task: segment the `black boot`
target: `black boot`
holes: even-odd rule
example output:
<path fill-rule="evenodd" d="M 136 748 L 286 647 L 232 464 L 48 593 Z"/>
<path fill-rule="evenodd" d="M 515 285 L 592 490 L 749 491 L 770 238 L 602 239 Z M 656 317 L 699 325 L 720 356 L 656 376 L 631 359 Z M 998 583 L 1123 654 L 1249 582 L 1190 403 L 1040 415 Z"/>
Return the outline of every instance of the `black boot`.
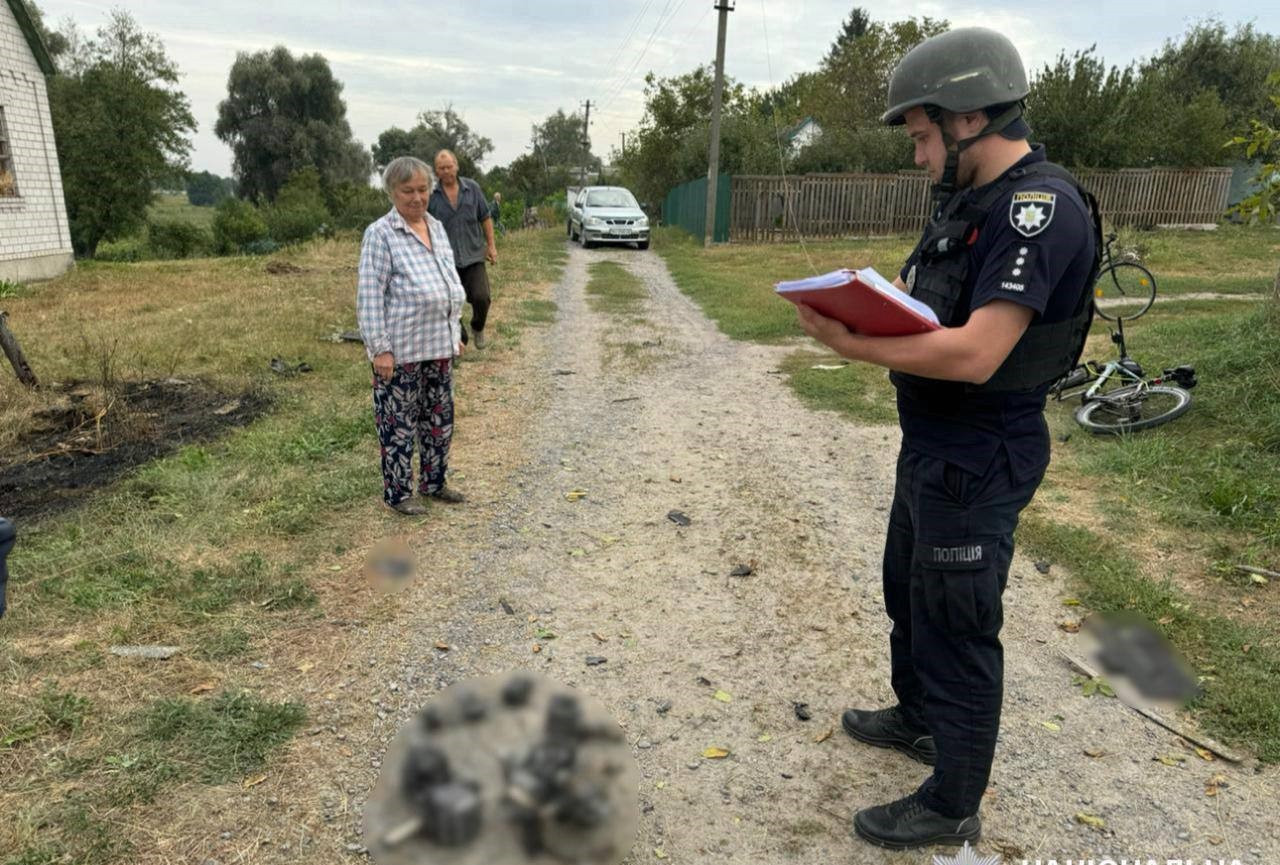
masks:
<path fill-rule="evenodd" d="M 916 792 L 895 802 L 863 809 L 855 814 L 854 829 L 857 835 L 876 845 L 890 849 L 901 850 L 936 844 L 960 845 L 964 842 L 977 842 L 981 833 L 981 821 L 977 814 L 962 818 L 948 818 L 928 808 Z"/>
<path fill-rule="evenodd" d="M 936 750 L 933 737 L 926 731 L 908 725 L 899 707 L 893 707 L 873 711 L 854 709 L 846 710 L 842 716 L 842 725 L 847 734 L 859 741 L 879 747 L 893 748 L 926 765 L 933 765 L 936 761 Z"/>

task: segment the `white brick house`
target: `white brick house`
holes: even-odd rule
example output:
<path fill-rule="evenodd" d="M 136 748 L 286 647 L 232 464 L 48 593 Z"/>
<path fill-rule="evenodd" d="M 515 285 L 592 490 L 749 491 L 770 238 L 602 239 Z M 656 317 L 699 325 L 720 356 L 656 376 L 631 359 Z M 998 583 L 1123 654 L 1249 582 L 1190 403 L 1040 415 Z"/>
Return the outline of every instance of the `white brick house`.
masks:
<path fill-rule="evenodd" d="M 74 261 L 47 94 L 46 76 L 54 74 L 54 66 L 21 0 L 0 1 L 0 279 L 21 282 L 51 278 L 64 272 Z"/>

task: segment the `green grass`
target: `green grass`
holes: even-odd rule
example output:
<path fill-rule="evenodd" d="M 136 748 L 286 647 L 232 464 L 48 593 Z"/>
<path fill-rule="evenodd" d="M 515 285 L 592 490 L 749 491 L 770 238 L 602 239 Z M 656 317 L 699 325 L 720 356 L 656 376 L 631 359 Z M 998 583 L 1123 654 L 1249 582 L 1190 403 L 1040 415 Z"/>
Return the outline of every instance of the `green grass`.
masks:
<path fill-rule="evenodd" d="M 834 410 L 856 421 L 867 424 L 897 424 L 895 392 L 888 381 L 886 371 L 869 365 L 849 363 L 834 355 L 806 351 L 795 352 L 784 360 L 781 367 L 794 391 L 810 407 L 821 410 Z M 818 366 L 836 366 L 843 364 L 839 369 L 817 369 Z"/>
<path fill-rule="evenodd" d="M 871 265 L 892 280 L 914 245 L 908 238 L 871 239 L 859 241 L 811 242 L 803 249 L 793 243 L 762 246 L 721 245 L 707 250 L 682 231 L 666 227 L 655 234 L 655 247 L 661 253 L 681 290 L 692 298 L 724 333 L 735 339 L 775 342 L 804 335 L 796 321 L 795 306 L 775 295 L 773 283 L 841 268 Z"/>
<path fill-rule="evenodd" d="M 270 752 L 290 739 L 307 717 L 304 708 L 298 703 L 271 703 L 245 693 L 224 693 L 210 701 L 175 698 L 159 700 L 144 710 L 139 719 L 139 735 L 141 739 L 162 743 L 167 752 L 207 783 L 222 783 L 263 767 Z"/>
<path fill-rule="evenodd" d="M 159 221 L 186 221 L 210 229 L 217 211 L 215 207 L 198 207 L 190 204 L 185 195 L 163 195 L 158 195 L 148 210 L 148 218 Z"/>
<path fill-rule="evenodd" d="M 1 862 L 126 862 L 163 827 L 147 825 L 147 813 L 119 810 L 165 795 L 182 795 L 182 785 L 220 783 L 266 766 L 305 716 L 298 697 L 245 692 L 243 659 L 258 651 L 275 666 L 297 663 L 276 635 L 283 626 L 300 633 L 318 623 L 334 591 L 333 561 L 370 533 L 404 527 L 384 512 L 370 399 L 370 371 L 362 346 L 325 340 L 330 333 L 354 327 L 354 281 L 359 239 L 353 235 L 293 247 L 280 255 L 304 271 L 280 276 L 264 270 L 271 258 L 229 258 L 133 264 L 86 262 L 58 280 L 25 289 L 6 303 L 34 368 L 46 381 L 92 380 L 101 360 L 83 348 L 118 340 L 116 375 L 122 380 L 171 377 L 205 380 L 226 394 L 250 390 L 270 394 L 269 413 L 214 440 L 188 445 L 137 468 L 108 488 L 81 491 L 77 508 L 50 518 L 27 520 L 9 561 L 11 606 L 0 627 L 0 690 L 19 697 L 0 701 L 0 759 L 5 761 L 5 787 L 20 803 L 0 827 Z M 554 320 L 556 309 L 540 287 L 557 278 L 567 254 L 558 231 L 509 232 L 499 243 L 500 263 L 489 270 L 494 299 L 491 319 L 504 337 L 466 360 L 499 377 L 525 334 Z M 33 425 L 34 415 L 58 399 L 53 391 L 33 393 L 0 375 L 0 453 Z M 179 645 L 183 681 L 174 682 L 171 666 L 108 661 L 107 648 L 114 643 Z M 313 373 L 282 379 L 267 368 L 272 356 L 311 363 Z M 227 694 L 192 699 L 188 680 L 224 682 Z M 50 777 L 74 781 L 75 794 L 57 802 L 48 795 Z M 467 423 L 467 374 L 458 380 L 459 412 Z"/>
<path fill-rule="evenodd" d="M 1247 745 L 1269 762 L 1280 760 L 1280 697 L 1262 683 L 1275 681 L 1280 643 L 1274 621 L 1280 602 L 1233 574 L 1232 564 L 1280 566 L 1280 386 L 1280 314 L 1270 300 L 1180 300 L 1178 293 L 1270 294 L 1280 253 L 1280 231 L 1226 226 L 1215 232 L 1123 232 L 1119 246 L 1135 249 L 1156 276 L 1162 298 L 1145 317 L 1126 328 L 1129 352 L 1153 374 L 1167 366 L 1193 364 L 1200 378 L 1190 413 L 1169 425 L 1121 439 L 1096 438 L 1083 433 L 1070 417 L 1074 404 L 1050 403 L 1047 412 L 1055 438 L 1055 458 L 1032 513 L 1025 518 L 1018 540 L 1039 555 L 1065 564 L 1083 601 L 1096 610 L 1134 610 L 1154 622 L 1169 620 L 1164 632 L 1207 679 L 1206 693 L 1193 708 L 1203 723 L 1225 739 Z M 680 287 L 732 338 L 771 343 L 802 336 L 791 305 L 773 296 L 774 281 L 866 263 L 891 276 L 909 252 L 914 238 L 810 243 L 807 256 L 799 245 L 723 246 L 707 250 L 678 231 L 669 229 L 657 233 L 656 243 Z M 896 419 L 892 389 L 881 369 L 853 363 L 831 371 L 811 367 L 842 362 L 809 343 L 782 362 L 792 388 L 807 405 L 839 412 L 859 424 L 888 424 Z M 1106 321 L 1097 320 L 1086 357 L 1114 357 Z M 1053 513 L 1074 503 L 1098 519 L 1093 529 L 1078 528 Z M 1240 621 L 1239 591 L 1250 591 L 1260 625 Z M 1174 573 L 1162 557 L 1172 544 L 1178 546 Z M 1148 524 L 1173 536 L 1152 544 Z M 1169 576 L 1153 583 L 1151 572 Z"/>
<path fill-rule="evenodd" d="M 596 261 L 589 266 L 589 280 L 585 290 L 590 306 L 597 311 L 613 314 L 637 314 L 648 295 L 643 283 L 622 265 L 611 261 Z"/>
<path fill-rule="evenodd" d="M 1274 468 L 1280 457 L 1280 389 L 1274 384 L 1280 377 L 1280 311 L 1266 301 L 1248 304 L 1199 302 L 1177 310 L 1156 308 L 1126 331 L 1130 352 L 1153 373 L 1168 365 L 1192 364 L 1199 378 L 1190 413 L 1172 423 L 1140 435 L 1111 440 L 1075 435 L 1061 450 L 1079 471 L 1109 480 L 1167 523 L 1209 535 L 1230 535 L 1245 542 L 1231 553 L 1239 560 L 1274 563 L 1280 554 L 1280 478 Z M 1049 410 L 1066 412 L 1069 407 L 1052 405 Z"/>
<path fill-rule="evenodd" d="M 1280 647 L 1276 647 L 1274 630 L 1242 625 L 1222 616 L 1199 612 L 1171 580 L 1155 581 L 1143 575 L 1136 561 L 1118 544 L 1087 529 L 1053 522 L 1032 515 L 1025 517 L 1018 530 L 1018 542 L 1040 555 L 1071 570 L 1080 589 L 1080 602 L 1095 610 L 1134 612 L 1154 624 L 1202 676 L 1203 692 L 1193 706 L 1208 731 L 1226 741 L 1241 744 L 1256 752 L 1263 762 L 1280 762 L 1280 695 L 1269 684 L 1280 680 Z"/>

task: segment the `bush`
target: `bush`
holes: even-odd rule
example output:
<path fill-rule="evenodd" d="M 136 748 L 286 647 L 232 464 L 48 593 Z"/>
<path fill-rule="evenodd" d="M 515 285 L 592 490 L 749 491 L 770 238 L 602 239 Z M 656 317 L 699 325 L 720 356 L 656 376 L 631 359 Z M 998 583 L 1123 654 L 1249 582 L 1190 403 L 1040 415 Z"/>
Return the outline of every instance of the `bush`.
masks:
<path fill-rule="evenodd" d="M 522 227 L 525 207 L 522 199 L 504 201 L 500 206 L 500 222 L 506 230 L 518 229 Z"/>
<path fill-rule="evenodd" d="M 142 237 L 132 236 L 118 240 L 100 243 L 95 252 L 94 259 L 98 261 L 117 262 L 135 262 L 144 260 L 150 257 L 148 245 Z"/>
<path fill-rule="evenodd" d="M 213 244 L 213 236 L 208 230 L 194 223 L 184 220 L 149 220 L 147 226 L 148 245 L 156 258 L 188 258 L 207 254 Z"/>
<path fill-rule="evenodd" d="M 235 198 L 227 198 L 218 205 L 217 212 L 213 222 L 213 232 L 216 251 L 220 254 L 233 254 L 246 251 L 248 246 L 267 237 L 268 233 L 267 227 L 261 215 L 251 203 Z"/>
<path fill-rule="evenodd" d="M 327 197 L 327 206 L 336 228 L 343 229 L 355 229 L 362 230 L 387 213 L 391 206 L 384 192 L 373 187 L 343 183 L 335 185 Z"/>
<path fill-rule="evenodd" d="M 308 240 L 327 227 L 330 219 L 328 212 L 323 206 L 299 206 L 271 206 L 264 209 L 263 215 L 269 237 L 281 245 Z"/>
<path fill-rule="evenodd" d="M 308 240 L 325 228 L 331 225 L 331 218 L 322 189 L 318 172 L 312 166 L 293 173 L 280 191 L 273 204 L 263 209 L 263 215 L 269 236 L 278 243 L 285 244 Z"/>
<path fill-rule="evenodd" d="M 281 248 L 281 244 L 268 237 L 264 237 L 244 245 L 241 250 L 244 254 L 251 255 L 267 255 L 276 252 Z"/>

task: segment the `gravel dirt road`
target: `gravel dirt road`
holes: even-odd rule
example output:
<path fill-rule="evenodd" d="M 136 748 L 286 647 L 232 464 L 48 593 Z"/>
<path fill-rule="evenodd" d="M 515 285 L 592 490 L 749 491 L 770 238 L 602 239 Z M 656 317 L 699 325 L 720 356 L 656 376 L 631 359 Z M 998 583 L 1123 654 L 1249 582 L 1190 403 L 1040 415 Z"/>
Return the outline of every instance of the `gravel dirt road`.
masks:
<path fill-rule="evenodd" d="M 349 862 L 359 855 L 359 809 L 376 775 L 383 749 L 401 724 L 442 686 L 468 677 L 521 667 L 538 670 L 599 697 L 624 727 L 641 770 L 641 828 L 631 863 L 929 862 L 929 852 L 883 852 L 849 835 L 852 812 L 914 790 L 926 770 L 899 754 L 855 744 L 839 728 L 843 708 L 889 703 L 887 633 L 878 568 L 899 434 L 894 427 L 866 427 L 801 406 L 776 368 L 789 349 L 727 340 L 676 288 L 658 254 L 627 249 L 584 251 L 575 245 L 552 297 L 560 310 L 555 324 L 527 335 L 504 382 L 479 382 L 483 366 L 465 367 L 460 381 L 471 398 L 493 401 L 482 424 L 460 419 L 456 468 L 472 503 L 434 514 L 409 535 L 423 562 L 422 576 L 393 612 L 350 623 L 333 642 L 345 652 L 345 666 L 316 689 L 315 735 L 301 738 L 292 759 L 317 789 L 328 789 L 325 822 L 300 804 L 278 820 L 258 811 L 255 831 L 273 837 L 270 859 Z M 1019 555 L 1005 597 L 1006 696 L 1000 745 L 984 806 L 982 852 L 1008 861 L 1124 858 L 1280 862 L 1275 771 L 1206 760 L 1113 698 L 1085 698 L 1058 654 L 1080 638 L 1061 631 L 1065 576 L 1058 567 L 1044 574 Z M 592 311 L 583 293 L 590 261 L 616 260 L 641 279 L 649 292 L 641 320 Z M 278 841 L 299 825 L 314 825 L 310 841 L 281 852 Z M 729 752 L 719 759 L 703 756 L 708 747 Z M 806 704 L 812 719 L 799 719 L 796 703 Z"/>

